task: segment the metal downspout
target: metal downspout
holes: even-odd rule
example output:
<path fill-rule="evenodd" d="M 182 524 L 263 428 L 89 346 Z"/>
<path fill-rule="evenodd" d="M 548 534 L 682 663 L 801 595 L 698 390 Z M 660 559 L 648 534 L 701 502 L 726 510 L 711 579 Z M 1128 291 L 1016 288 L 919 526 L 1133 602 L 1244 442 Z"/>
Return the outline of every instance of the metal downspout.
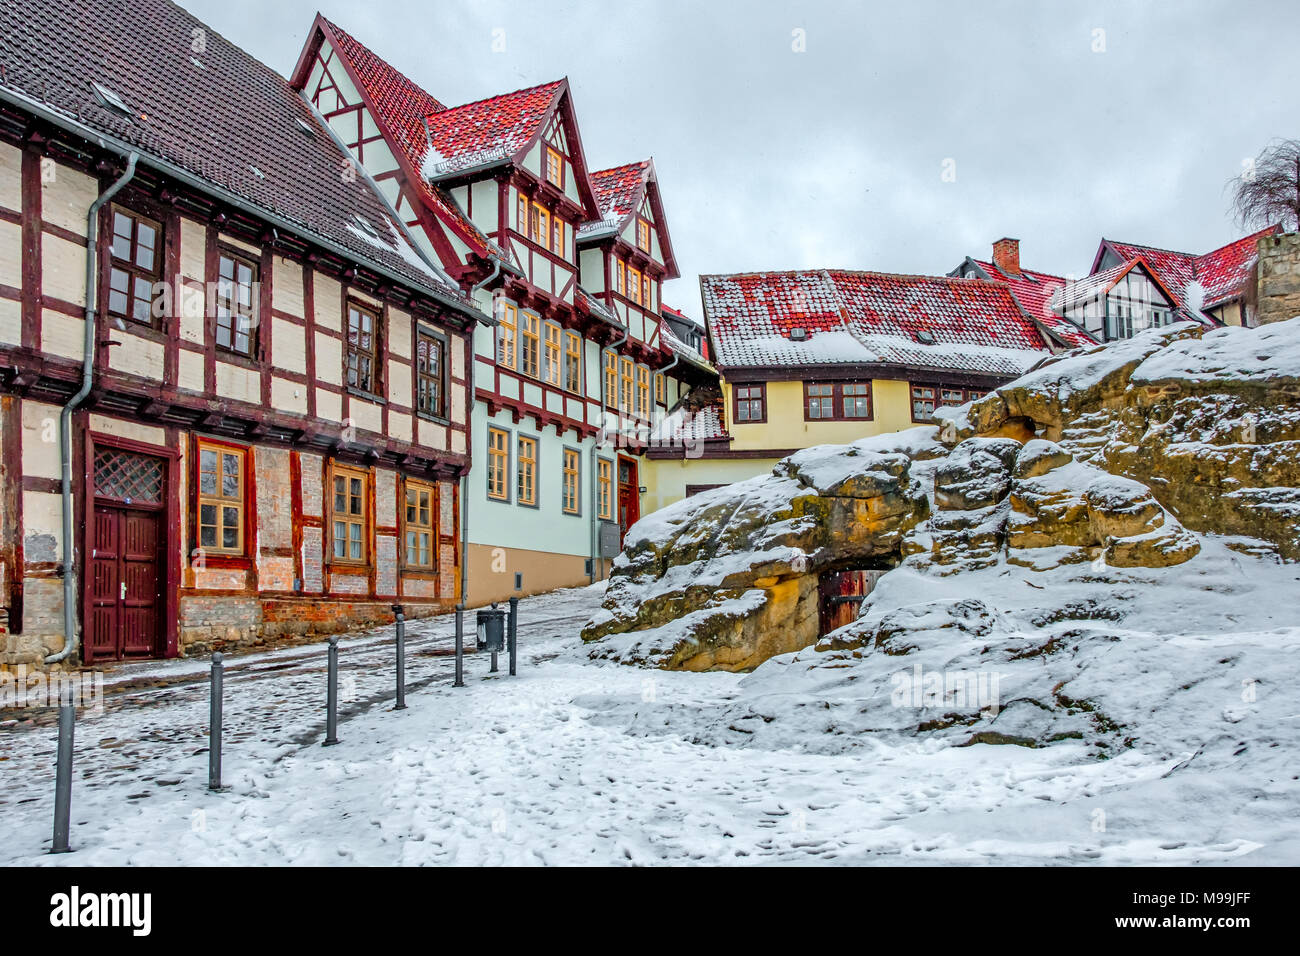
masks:
<path fill-rule="evenodd" d="M 598 530 L 599 526 L 597 453 L 600 442 L 593 441 L 590 466 L 592 478 L 592 522 L 591 529 L 592 559 L 590 581 L 593 585 L 597 581 L 596 566 L 597 559 L 601 561 L 603 572 L 603 558 L 598 558 L 599 546 Z M 608 407 L 608 398 L 607 393 L 608 377 L 605 371 L 604 359 L 606 352 L 612 352 L 626 342 L 629 336 L 629 329 L 624 327 L 620 338 L 601 349 L 602 362 L 598 365 L 601 384 L 601 410 L 602 426 L 599 434 L 604 435 L 604 420 Z"/>
<path fill-rule="evenodd" d="M 96 265 L 97 245 L 97 223 L 99 211 L 135 174 L 138 153 L 130 152 L 125 171 L 91 206 L 87 215 L 86 290 L 85 301 L 82 380 L 80 388 L 63 407 L 60 416 L 60 436 L 62 516 L 64 648 L 44 658 L 46 664 L 60 663 L 69 657 L 77 647 L 75 585 L 73 570 L 73 509 L 71 464 L 73 411 L 88 395 L 92 386 L 96 331 L 95 316 L 97 305 Z"/>
<path fill-rule="evenodd" d="M 469 471 L 462 475 L 460 492 L 462 505 L 461 542 L 461 595 L 459 603 L 463 606 L 468 602 L 469 534 Z M 475 379 L 476 353 L 472 337 L 478 326 L 474 326 L 471 332 L 468 378 L 468 404 L 470 419 L 470 438 L 473 439 L 472 416 L 476 401 Z M 501 272 L 501 260 L 497 259 L 491 274 L 471 288 L 468 296 L 472 303 L 475 294 L 487 285 L 497 279 Z"/>

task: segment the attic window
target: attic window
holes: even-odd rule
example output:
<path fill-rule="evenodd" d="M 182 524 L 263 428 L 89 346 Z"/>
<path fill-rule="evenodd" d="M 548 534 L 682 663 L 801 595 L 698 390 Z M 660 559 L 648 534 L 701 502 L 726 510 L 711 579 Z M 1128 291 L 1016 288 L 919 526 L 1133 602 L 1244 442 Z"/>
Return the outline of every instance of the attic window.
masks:
<path fill-rule="evenodd" d="M 90 84 L 97 100 L 101 105 L 128 117 L 134 117 L 133 113 L 116 92 L 92 80 Z"/>
<path fill-rule="evenodd" d="M 935 344 L 936 339 L 933 333 L 927 329 L 920 329 L 915 334 L 915 338 L 919 343 L 929 345 Z"/>
<path fill-rule="evenodd" d="M 358 228 L 367 235 L 376 239 L 380 238 L 376 229 L 372 223 L 360 214 L 354 214 L 354 221 Z"/>
<path fill-rule="evenodd" d="M 311 138 L 315 139 L 316 132 L 312 125 L 303 119 L 298 117 L 296 121 L 298 125 L 305 134 Z"/>
<path fill-rule="evenodd" d="M 791 341 L 806 341 L 808 337 L 807 329 L 800 327 L 790 329 L 789 337 Z"/>

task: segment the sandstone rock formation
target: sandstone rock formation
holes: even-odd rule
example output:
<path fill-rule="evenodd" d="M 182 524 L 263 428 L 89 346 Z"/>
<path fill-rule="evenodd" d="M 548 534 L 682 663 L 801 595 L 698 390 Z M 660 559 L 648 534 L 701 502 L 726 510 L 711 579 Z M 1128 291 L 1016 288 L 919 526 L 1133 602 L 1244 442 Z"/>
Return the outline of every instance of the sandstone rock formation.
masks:
<path fill-rule="evenodd" d="M 1204 330 L 1188 322 L 1142 334 L 1131 340 L 1069 352 L 965 407 L 940 410 L 935 424 L 845 445 L 806 449 L 778 463 L 771 474 L 705 493 L 646 517 L 628 533 L 625 552 L 615 563 L 604 606 L 583 631 L 594 656 L 670 668 L 743 670 L 818 640 L 818 582 L 826 572 L 897 565 L 940 577 L 1005 564 L 1040 570 L 1090 562 L 1094 568 L 1162 568 L 1189 561 L 1201 548 L 1199 532 L 1248 537 L 1233 546 L 1300 559 L 1300 318 L 1257 330 Z"/>

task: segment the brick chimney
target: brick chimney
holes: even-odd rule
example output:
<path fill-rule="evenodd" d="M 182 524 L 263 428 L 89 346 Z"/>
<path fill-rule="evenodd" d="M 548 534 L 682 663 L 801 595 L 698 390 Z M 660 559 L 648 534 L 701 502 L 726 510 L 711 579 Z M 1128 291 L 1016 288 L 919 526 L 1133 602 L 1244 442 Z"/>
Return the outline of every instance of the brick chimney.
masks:
<path fill-rule="evenodd" d="M 1019 240 L 1012 238 L 1003 238 L 993 242 L 993 263 L 1006 274 L 1016 276 L 1020 275 Z"/>
<path fill-rule="evenodd" d="M 1258 263 L 1257 269 L 1256 324 L 1260 325 L 1287 320 L 1300 315 L 1300 232 L 1262 237 L 1257 241 Z"/>

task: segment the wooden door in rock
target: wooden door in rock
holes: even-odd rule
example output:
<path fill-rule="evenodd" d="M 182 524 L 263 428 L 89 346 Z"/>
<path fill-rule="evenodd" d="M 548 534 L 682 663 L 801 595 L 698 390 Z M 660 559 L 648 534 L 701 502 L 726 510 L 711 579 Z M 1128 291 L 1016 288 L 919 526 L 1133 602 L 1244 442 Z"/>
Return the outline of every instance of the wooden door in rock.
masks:
<path fill-rule="evenodd" d="M 85 635 L 86 661 L 104 661 L 160 656 L 162 645 L 162 547 L 165 540 L 165 463 L 161 458 L 110 448 L 97 449 L 94 459 L 94 494 Z"/>
<path fill-rule="evenodd" d="M 884 570 L 845 570 L 824 573 L 820 578 L 819 593 L 820 634 L 824 635 L 850 623 L 857 618 L 863 601 L 871 592 Z"/>
<path fill-rule="evenodd" d="M 639 520 L 639 492 L 637 464 L 635 460 L 620 456 L 618 463 L 618 517 L 620 532 L 619 540 L 621 549 L 627 530 Z"/>

